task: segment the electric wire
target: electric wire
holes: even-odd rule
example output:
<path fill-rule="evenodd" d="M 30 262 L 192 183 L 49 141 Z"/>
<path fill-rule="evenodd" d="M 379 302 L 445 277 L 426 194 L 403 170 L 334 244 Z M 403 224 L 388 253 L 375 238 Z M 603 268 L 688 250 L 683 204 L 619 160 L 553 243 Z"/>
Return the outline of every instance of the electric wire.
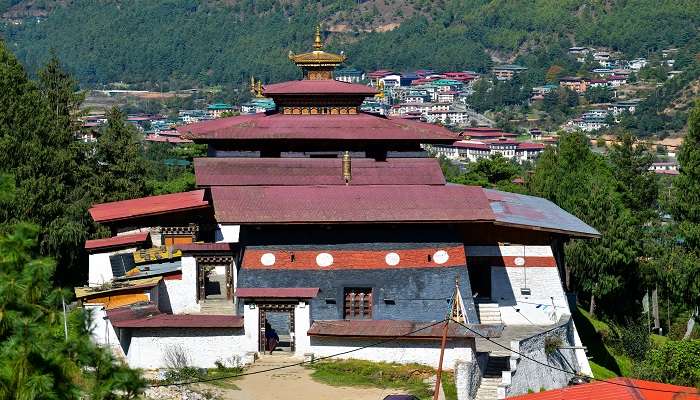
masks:
<path fill-rule="evenodd" d="M 312 361 L 303 361 L 287 365 L 279 366 L 259 371 L 247 372 L 231 375 L 199 379 L 183 382 L 161 383 L 145 385 L 148 387 L 181 386 L 199 383 L 203 383 L 220 380 L 265 373 L 306 364 L 310 364 L 319 361 L 351 353 L 365 349 L 375 347 L 387 343 L 395 341 L 399 339 L 427 329 L 447 321 L 447 319 L 443 319 L 407 333 L 393 337 L 364 346 L 331 355 L 316 358 Z"/>
<path fill-rule="evenodd" d="M 687 392 L 659 389 L 645 388 L 637 386 L 620 383 L 579 374 L 579 373 L 568 371 L 537 360 L 517 351 L 511 349 L 485 336 L 479 332 L 458 321 L 452 320 L 452 322 L 455 322 L 469 331 L 494 344 L 518 355 L 524 358 L 551 369 L 555 370 L 576 376 L 583 376 L 589 379 L 605 383 L 641 390 L 677 394 L 695 394 Z"/>

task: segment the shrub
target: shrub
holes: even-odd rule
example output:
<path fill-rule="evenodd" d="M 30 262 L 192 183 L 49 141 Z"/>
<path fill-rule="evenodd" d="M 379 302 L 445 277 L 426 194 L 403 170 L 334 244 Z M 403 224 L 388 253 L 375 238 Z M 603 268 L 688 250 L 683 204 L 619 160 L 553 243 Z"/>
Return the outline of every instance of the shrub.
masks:
<path fill-rule="evenodd" d="M 647 354 L 651 346 L 651 339 L 647 327 L 641 324 L 634 323 L 624 327 L 620 327 L 620 340 L 624 353 L 635 360 L 642 360 Z"/>
<path fill-rule="evenodd" d="M 686 341 L 669 341 L 655 349 L 651 350 L 645 360 L 638 364 L 634 372 L 636 376 L 642 379 L 661 381 L 674 384 L 686 386 L 700 386 L 700 340 L 690 340 Z"/>
<path fill-rule="evenodd" d="M 544 341 L 545 353 L 548 355 L 550 355 L 557 351 L 559 347 L 563 344 L 563 342 L 561 338 L 557 336 L 547 336 Z"/>

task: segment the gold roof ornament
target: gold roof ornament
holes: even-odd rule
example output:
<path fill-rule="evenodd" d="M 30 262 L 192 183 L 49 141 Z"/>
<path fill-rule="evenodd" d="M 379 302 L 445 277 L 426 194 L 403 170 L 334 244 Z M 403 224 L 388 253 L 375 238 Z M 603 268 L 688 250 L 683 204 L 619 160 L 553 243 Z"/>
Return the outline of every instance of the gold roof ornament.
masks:
<path fill-rule="evenodd" d="M 322 38 L 320 25 L 317 25 L 316 28 L 313 46 L 314 50 L 306 53 L 296 54 L 290 51 L 288 57 L 293 62 L 304 71 L 304 79 L 314 80 L 323 79 L 332 79 L 332 71 L 347 59 L 344 54 L 338 54 L 327 52 L 322 50 L 324 44 Z"/>

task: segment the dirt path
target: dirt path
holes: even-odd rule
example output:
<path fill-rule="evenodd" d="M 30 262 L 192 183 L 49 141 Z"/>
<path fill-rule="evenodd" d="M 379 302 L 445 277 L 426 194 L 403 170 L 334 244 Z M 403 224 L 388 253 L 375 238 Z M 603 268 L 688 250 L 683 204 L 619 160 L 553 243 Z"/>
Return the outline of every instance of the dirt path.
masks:
<path fill-rule="evenodd" d="M 225 400 L 380 400 L 396 391 L 392 389 L 362 388 L 356 387 L 338 387 L 330 386 L 314 381 L 311 377 L 311 371 L 300 365 L 276 371 L 246 376 L 234 382 L 241 390 L 226 390 L 218 389 Z M 298 362 L 298 360 L 276 355 L 274 356 L 266 356 L 258 361 L 245 372 L 253 372 Z"/>

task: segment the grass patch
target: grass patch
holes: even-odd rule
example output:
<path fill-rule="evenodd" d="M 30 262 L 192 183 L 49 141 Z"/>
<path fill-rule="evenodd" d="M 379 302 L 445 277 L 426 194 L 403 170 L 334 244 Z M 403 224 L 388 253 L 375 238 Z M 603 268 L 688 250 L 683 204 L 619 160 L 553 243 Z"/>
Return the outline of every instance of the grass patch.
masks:
<path fill-rule="evenodd" d="M 209 381 L 206 383 L 223 389 L 237 390 L 241 390 L 234 382 L 241 377 L 221 378 L 226 377 L 233 375 L 237 375 L 245 371 L 243 368 L 216 368 L 207 370 L 207 374 L 205 379 L 223 378 L 220 379 Z"/>
<path fill-rule="evenodd" d="M 314 380 L 333 386 L 347 386 L 374 387 L 384 389 L 397 389 L 397 392 L 403 392 L 411 394 L 421 399 L 432 399 L 432 390 L 424 380 L 436 374 L 434 369 L 423 365 L 415 364 L 401 364 L 355 360 L 344 360 L 317 362 L 307 366 L 315 371 L 311 374 Z M 453 378 L 450 382 L 454 385 Z"/>
<path fill-rule="evenodd" d="M 665 344 L 669 340 L 667 336 L 663 336 L 655 334 L 651 335 L 652 344 L 657 347 L 662 345 Z"/>
<path fill-rule="evenodd" d="M 444 371 L 442 375 L 442 387 L 444 395 L 446 400 L 457 400 L 457 393 L 454 375 L 453 371 Z"/>
<path fill-rule="evenodd" d="M 618 375 L 612 371 L 600 365 L 599 365 L 593 361 L 589 361 L 594 377 L 598 378 L 599 379 L 607 379 L 617 377 Z"/>

